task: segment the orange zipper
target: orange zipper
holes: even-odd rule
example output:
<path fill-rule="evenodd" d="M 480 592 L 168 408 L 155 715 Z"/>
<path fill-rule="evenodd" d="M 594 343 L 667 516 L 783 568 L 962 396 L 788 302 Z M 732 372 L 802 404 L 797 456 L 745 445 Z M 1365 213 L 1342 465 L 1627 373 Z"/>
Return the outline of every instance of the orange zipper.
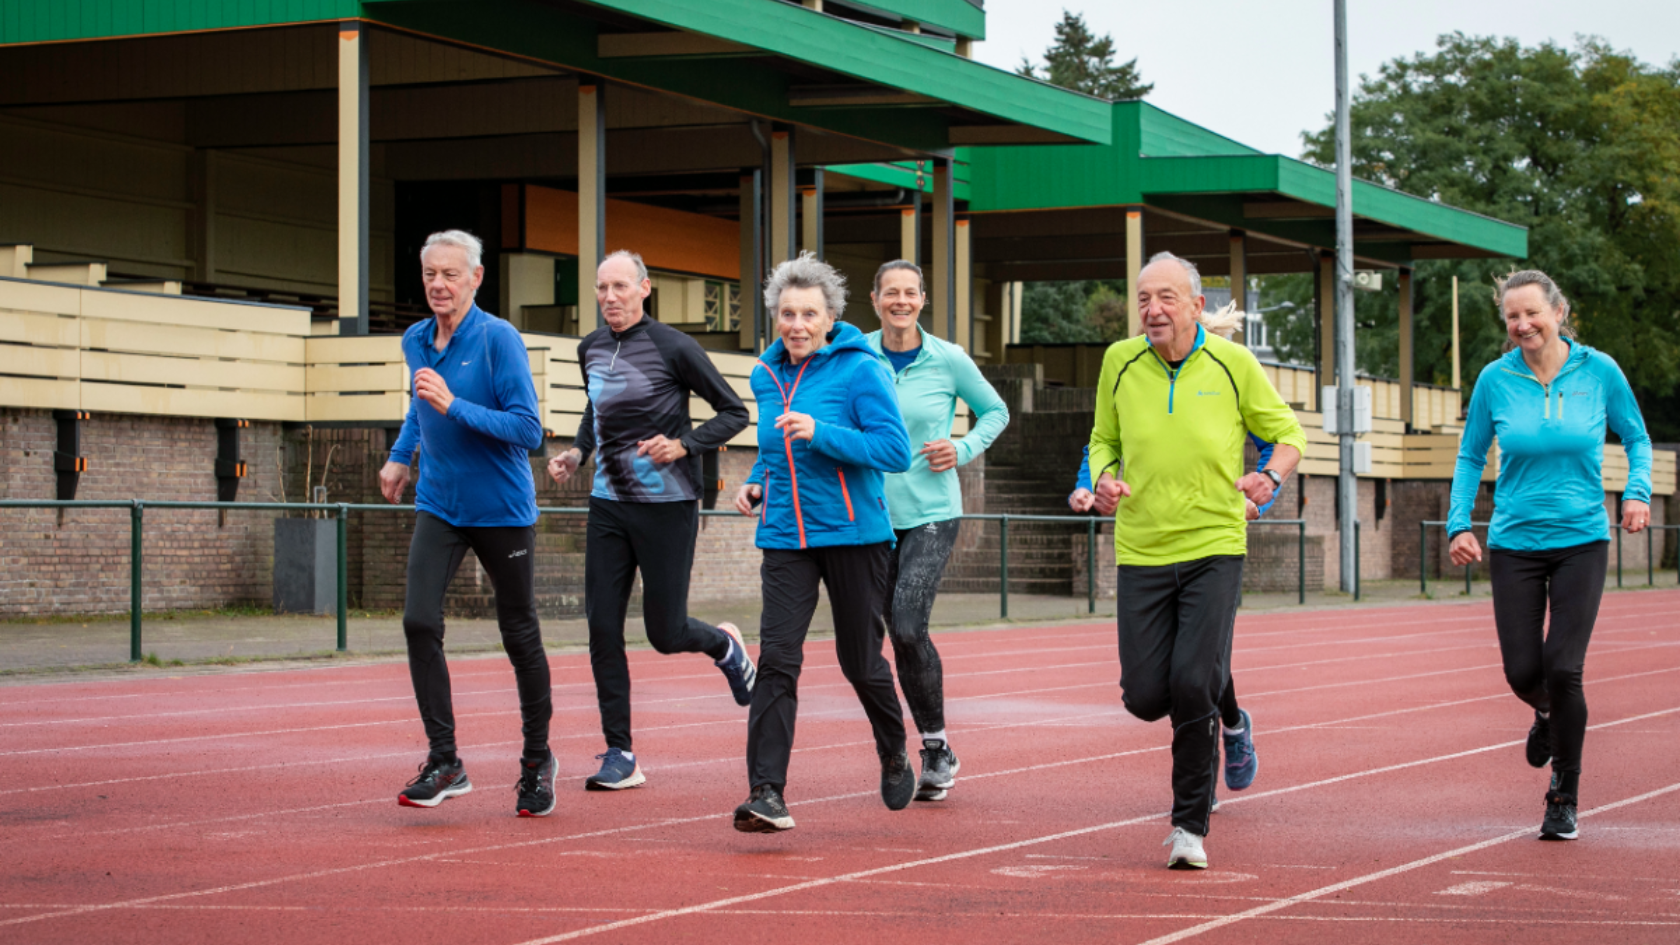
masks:
<path fill-rule="evenodd" d="M 848 514 L 848 521 L 855 521 L 855 517 L 853 511 L 853 507 L 850 498 L 843 471 L 840 467 L 836 467 L 836 471 L 838 476 Z"/>

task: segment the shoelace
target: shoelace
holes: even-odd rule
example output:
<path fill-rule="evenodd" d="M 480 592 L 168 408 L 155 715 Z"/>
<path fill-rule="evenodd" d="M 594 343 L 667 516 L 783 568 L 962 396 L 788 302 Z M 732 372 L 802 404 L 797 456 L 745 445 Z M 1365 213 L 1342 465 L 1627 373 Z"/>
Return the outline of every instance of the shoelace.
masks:
<path fill-rule="evenodd" d="M 406 786 L 413 786 L 429 780 L 435 779 L 443 766 L 441 765 L 428 761 L 422 763 L 419 768 L 419 773 Z"/>

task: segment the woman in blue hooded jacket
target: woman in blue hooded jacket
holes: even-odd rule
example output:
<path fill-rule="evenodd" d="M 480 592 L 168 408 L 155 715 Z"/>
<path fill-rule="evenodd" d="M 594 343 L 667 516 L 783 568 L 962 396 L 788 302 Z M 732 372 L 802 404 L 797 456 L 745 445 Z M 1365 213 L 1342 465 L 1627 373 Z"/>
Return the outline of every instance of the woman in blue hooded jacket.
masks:
<path fill-rule="evenodd" d="M 905 471 L 911 464 L 910 444 L 891 379 L 858 328 L 840 321 L 846 298 L 845 277 L 807 252 L 777 266 L 767 282 L 764 298 L 780 336 L 759 359 L 749 380 L 758 404 L 758 459 L 736 498 L 737 511 L 759 517 L 755 544 L 763 550 L 760 654 L 748 722 L 747 760 L 751 794 L 734 813 L 734 827 L 745 832 L 775 832 L 795 826 L 784 799 L 794 732 L 803 644 L 818 601 L 819 582 L 827 588 L 833 614 L 838 661 L 870 720 L 882 769 L 881 796 L 892 811 L 908 806 L 917 783 L 906 752 L 906 732 L 891 670 L 882 653 L 884 629 L 880 620 L 888 593 L 888 564 L 894 535 L 884 496 L 884 473 Z"/>
<path fill-rule="evenodd" d="M 1606 427 L 1617 433 L 1626 451 L 1630 471 L 1623 495 L 1621 528 L 1636 534 L 1650 523 L 1651 443 L 1633 394 L 1618 365 L 1610 357 L 1572 339 L 1566 299 L 1546 274 L 1532 270 L 1514 273 L 1499 286 L 1498 297 L 1511 348 L 1480 373 L 1473 392 L 1454 474 L 1448 522 L 1451 561 L 1460 567 L 1482 559 L 1482 550 L 1471 528 L 1471 516 L 1490 444 L 1497 438 L 1501 451 L 1488 544 L 1495 622 L 1507 682 L 1536 713 L 1526 744 L 1527 763 L 1538 768 L 1553 764 L 1540 839 L 1573 841 L 1578 835 L 1576 810 L 1587 710 L 1582 684 L 1585 658 L 1606 578 L 1610 523 L 1604 507 L 1602 461 Z"/>

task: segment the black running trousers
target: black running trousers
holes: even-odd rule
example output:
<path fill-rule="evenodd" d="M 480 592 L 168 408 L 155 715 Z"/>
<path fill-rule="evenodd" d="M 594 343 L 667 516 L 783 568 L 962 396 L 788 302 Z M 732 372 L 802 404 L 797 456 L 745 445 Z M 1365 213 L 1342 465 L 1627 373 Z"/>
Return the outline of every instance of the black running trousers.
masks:
<path fill-rule="evenodd" d="M 535 598 L 533 527 L 456 527 L 427 512 L 418 511 L 408 559 L 404 622 L 410 670 L 417 702 L 433 758 L 444 757 L 457 751 L 450 679 L 444 655 L 444 596 L 468 550 L 473 551 L 493 585 L 499 629 L 505 650 L 513 667 L 520 701 L 525 758 L 546 758 L 552 709 L 550 670 L 542 642 Z"/>
<path fill-rule="evenodd" d="M 585 603 L 591 663 L 606 746 L 632 752 L 631 717 L 631 683 L 625 649 L 625 620 L 637 570 L 642 574 L 644 624 L 649 641 L 660 654 L 705 652 L 717 660 L 728 654 L 729 638 L 714 626 L 687 616 L 688 594 L 698 527 L 698 502 L 694 500 L 659 503 L 617 501 L 591 497 L 586 531 L 585 576 Z"/>
<path fill-rule="evenodd" d="M 953 519 L 924 524 L 908 530 L 894 530 L 898 541 L 892 552 L 888 569 L 889 603 L 886 613 L 900 685 L 919 733 L 934 733 L 945 729 L 941 659 L 929 636 L 929 621 L 937 592 L 962 521 Z"/>
<path fill-rule="evenodd" d="M 1584 662 L 1602 597 L 1608 562 L 1607 540 L 1563 548 L 1532 552 L 1489 549 L 1489 561 L 1495 620 L 1506 678 L 1516 695 L 1538 711 L 1549 712 L 1553 746 L 1553 772 L 1579 776 L 1588 712 L 1583 689 Z M 1545 628 L 1549 604 L 1550 629 Z"/>
<path fill-rule="evenodd" d="M 750 786 L 770 785 L 785 795 L 798 704 L 797 685 L 803 662 L 803 646 L 819 597 L 819 582 L 826 587 L 833 614 L 836 652 L 842 673 L 854 689 L 871 724 L 878 756 L 885 758 L 905 750 L 906 730 L 890 667 L 882 655 L 885 628 L 882 615 L 888 592 L 889 543 L 791 550 L 765 549 L 761 568 L 763 595 L 758 671 L 748 721 L 747 758 Z"/>
<path fill-rule="evenodd" d="M 1117 579 L 1117 620 L 1123 703 L 1129 712 L 1147 722 L 1170 716 L 1173 728 L 1172 754 L 1173 825 L 1207 836 L 1220 741 L 1218 703 L 1228 681 L 1232 635 L 1244 560 L 1243 556 L 1212 556 L 1173 564 L 1154 566 L 1119 565 Z"/>

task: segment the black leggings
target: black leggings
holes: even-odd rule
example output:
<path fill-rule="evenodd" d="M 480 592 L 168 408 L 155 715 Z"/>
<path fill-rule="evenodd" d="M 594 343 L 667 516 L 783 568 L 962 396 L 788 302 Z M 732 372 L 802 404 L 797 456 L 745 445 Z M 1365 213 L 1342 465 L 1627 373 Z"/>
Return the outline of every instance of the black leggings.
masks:
<path fill-rule="evenodd" d="M 534 592 L 534 527 L 456 527 L 425 511 L 417 513 L 407 567 L 404 625 L 412 683 L 433 759 L 447 758 L 456 752 L 451 686 L 443 649 L 445 631 L 443 609 L 445 593 L 469 549 L 473 551 L 493 584 L 499 629 L 505 650 L 513 667 L 520 701 L 525 758 L 547 758 L 552 704 L 549 666 L 542 642 Z"/>
<path fill-rule="evenodd" d="M 703 652 L 715 660 L 728 655 L 730 639 L 715 627 L 688 616 L 688 596 L 698 522 L 698 504 L 695 500 L 661 503 L 624 502 L 591 497 L 586 531 L 585 602 L 591 663 L 606 746 L 631 752 L 631 682 L 625 649 L 625 619 L 636 573 L 640 569 L 643 583 L 643 619 L 648 641 L 661 654 Z"/>
<path fill-rule="evenodd" d="M 1583 688 L 1584 662 L 1601 601 L 1608 562 L 1607 540 L 1552 550 L 1525 552 L 1490 549 L 1489 562 L 1496 625 L 1507 682 L 1518 697 L 1541 712 L 1549 712 L 1553 746 L 1553 771 L 1569 782 L 1578 779 L 1588 714 Z M 1551 618 L 1549 632 L 1546 626 L 1548 604 Z"/>
<path fill-rule="evenodd" d="M 960 528 L 961 520 L 954 519 L 925 524 L 908 530 L 895 531 L 897 542 L 887 568 L 890 599 L 886 622 L 892 641 L 899 682 L 918 730 L 924 734 L 944 731 L 942 661 L 929 636 L 929 622 L 934 600 Z"/>
<path fill-rule="evenodd" d="M 888 544 L 884 542 L 870 545 L 825 547 L 800 550 L 764 549 L 761 569 L 763 594 L 758 671 L 748 719 L 747 754 L 750 787 L 769 784 L 785 795 L 798 704 L 797 685 L 802 666 L 804 642 L 818 601 L 819 582 L 827 588 L 834 619 L 836 652 L 841 671 L 853 688 L 871 724 L 878 755 L 883 759 L 904 751 L 906 734 L 891 669 L 881 654 L 884 636 L 882 613 L 887 597 Z"/>

